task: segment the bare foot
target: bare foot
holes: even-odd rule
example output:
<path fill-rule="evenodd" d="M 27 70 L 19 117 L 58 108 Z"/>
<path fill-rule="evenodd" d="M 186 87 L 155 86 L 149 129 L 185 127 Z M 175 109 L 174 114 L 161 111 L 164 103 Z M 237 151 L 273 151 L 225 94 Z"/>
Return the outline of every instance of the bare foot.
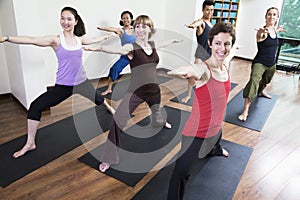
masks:
<path fill-rule="evenodd" d="M 264 97 L 270 99 L 273 97 L 269 95 L 265 92 L 263 90 L 259 95 L 259 97 Z"/>
<path fill-rule="evenodd" d="M 104 172 L 110 168 L 110 164 L 108 163 L 103 162 L 103 164 L 102 162 L 99 166 L 99 170 L 102 172 Z"/>
<path fill-rule="evenodd" d="M 226 149 L 222 148 L 223 155 L 224 157 L 228 157 L 229 155 L 229 153 Z"/>
<path fill-rule="evenodd" d="M 190 100 L 191 96 L 187 96 L 185 97 L 181 100 L 183 103 L 186 103 Z"/>
<path fill-rule="evenodd" d="M 172 125 L 170 123 L 166 122 L 164 126 L 165 128 L 170 129 L 172 128 Z"/>
<path fill-rule="evenodd" d="M 18 158 L 18 157 L 22 156 L 29 151 L 31 151 L 35 149 L 36 149 L 36 145 L 35 144 L 29 145 L 26 144 L 22 149 L 14 153 L 13 156 L 14 158 Z"/>
<path fill-rule="evenodd" d="M 244 123 L 247 119 L 248 114 L 246 113 L 242 113 L 242 114 L 238 116 L 238 118 L 240 121 L 244 121 Z"/>
<path fill-rule="evenodd" d="M 112 93 L 112 90 L 110 89 L 108 89 L 106 90 L 100 94 L 104 96 L 110 93 Z"/>

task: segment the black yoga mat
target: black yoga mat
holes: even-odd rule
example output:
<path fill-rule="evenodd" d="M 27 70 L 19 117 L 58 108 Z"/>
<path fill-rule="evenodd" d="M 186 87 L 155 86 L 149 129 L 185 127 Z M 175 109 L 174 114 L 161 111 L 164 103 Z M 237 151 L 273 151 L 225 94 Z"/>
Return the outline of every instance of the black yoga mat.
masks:
<path fill-rule="evenodd" d="M 0 183 L 1 187 L 5 187 L 55 159 L 77 147 L 83 143 L 95 137 L 109 129 L 112 116 L 103 104 L 89 109 L 42 128 L 38 129 L 36 140 L 37 148 L 33 151 L 28 152 L 23 156 L 16 159 L 12 157 L 13 153 L 21 148 L 25 144 L 27 136 L 25 135 L 8 142 L 0 145 Z"/>
<path fill-rule="evenodd" d="M 243 111 L 244 102 L 243 95 L 243 90 L 242 90 L 232 99 L 231 99 L 227 106 L 227 109 L 225 119 L 226 122 L 250 129 L 258 131 L 262 131 L 263 127 L 271 113 L 273 108 L 275 105 L 278 99 L 278 95 L 273 94 L 269 94 L 273 97 L 270 99 L 262 97 L 258 97 L 254 99 L 251 103 L 249 110 L 249 113 L 246 121 L 241 121 L 237 118 Z"/>
<path fill-rule="evenodd" d="M 186 105 L 192 106 L 194 95 L 194 88 L 193 88 L 191 97 L 189 101 L 185 103 L 181 101 L 185 96 L 186 98 L 187 92 L 188 91 L 186 91 L 175 97 L 170 100 L 170 101 L 183 104 Z M 235 88 L 238 84 L 234 83 L 231 83 L 231 90 Z"/>
<path fill-rule="evenodd" d="M 120 159 L 120 163 L 117 165 L 112 165 L 110 169 L 105 172 L 106 174 L 119 180 L 130 186 L 134 186 L 135 185 L 177 144 L 178 144 L 181 138 L 181 131 L 190 113 L 188 112 L 165 106 L 164 109 L 165 109 L 168 122 L 172 124 L 172 128 L 168 129 L 161 127 L 154 127 L 150 125 L 150 117 L 147 117 L 137 124 L 124 131 L 122 137 L 121 150 L 119 151 Z M 100 158 L 104 145 L 103 144 L 78 159 L 80 161 L 88 165 L 97 170 L 100 163 Z"/>
<path fill-rule="evenodd" d="M 227 149 L 230 154 L 228 158 L 218 156 L 206 158 L 196 161 L 191 172 L 191 176 L 187 184 L 184 199 L 189 200 L 205 199 L 206 200 L 231 200 L 242 175 L 250 157 L 252 152 L 252 148 L 244 146 L 225 140 L 221 140 L 221 144 L 223 148 Z M 173 163 L 160 170 L 131 200 L 163 200 L 167 199 L 168 186 L 174 167 L 174 161 Z"/>
<path fill-rule="evenodd" d="M 105 98 L 111 99 L 116 101 L 122 99 L 128 88 L 130 83 L 130 78 L 123 80 L 119 82 L 113 84 L 112 90 L 113 92 L 109 94 L 105 95 Z M 157 83 L 160 84 L 168 81 L 172 79 L 169 77 L 161 76 L 157 76 Z M 107 88 L 107 86 L 104 86 L 99 88 L 96 90 L 102 92 L 105 91 Z"/>

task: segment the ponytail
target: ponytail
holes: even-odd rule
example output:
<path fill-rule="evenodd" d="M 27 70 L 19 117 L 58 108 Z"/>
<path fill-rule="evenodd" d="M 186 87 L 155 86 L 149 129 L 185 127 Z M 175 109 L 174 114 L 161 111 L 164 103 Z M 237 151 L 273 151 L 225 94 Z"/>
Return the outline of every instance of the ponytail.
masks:
<path fill-rule="evenodd" d="M 75 9 L 71 7 L 64 7 L 61 12 L 62 13 L 64 11 L 69 11 L 74 15 L 75 19 L 77 22 L 77 23 L 74 28 L 74 34 L 79 37 L 85 35 L 86 33 L 85 27 L 84 23 L 82 19 Z"/>

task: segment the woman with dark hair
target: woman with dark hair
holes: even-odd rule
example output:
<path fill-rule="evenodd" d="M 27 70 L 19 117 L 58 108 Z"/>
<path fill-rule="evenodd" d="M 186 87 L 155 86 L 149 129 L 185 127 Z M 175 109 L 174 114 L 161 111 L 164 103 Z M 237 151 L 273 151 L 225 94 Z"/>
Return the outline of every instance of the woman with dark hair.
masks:
<path fill-rule="evenodd" d="M 157 50 L 170 44 L 181 42 L 181 40 L 171 40 L 160 43 L 156 43 L 149 40 L 155 31 L 153 22 L 149 16 L 145 15 L 140 15 L 135 19 L 133 27 L 136 37 L 136 41 L 132 44 L 127 44 L 121 47 L 109 46 L 102 46 L 87 48 L 84 50 L 94 51 L 98 51 L 115 54 L 125 55 L 129 59 L 131 71 L 131 78 L 129 87 L 116 111 L 101 158 L 102 163 L 98 166 L 100 171 L 104 172 L 109 168 L 111 164 L 119 164 L 119 158 L 118 149 L 120 145 L 121 136 L 123 128 L 125 127 L 133 112 L 141 103 L 146 102 L 150 108 L 152 113 L 152 125 L 165 127 L 171 129 L 171 125 L 163 118 L 160 107 L 161 99 L 161 93 L 160 88 L 156 80 L 156 68 L 159 61 Z"/>
<path fill-rule="evenodd" d="M 277 32 L 284 32 L 285 30 L 280 25 L 277 29 L 276 27 L 279 17 L 279 12 L 277 8 L 273 7 L 267 9 L 265 16 L 266 22 L 265 26 L 257 30 L 256 38 L 258 51 L 252 63 L 250 78 L 248 82 L 243 91 L 244 104 L 243 113 L 238 116 L 238 119 L 242 121 L 247 121 L 248 113 L 251 102 L 256 96 L 256 95 L 267 98 L 273 98 L 265 92 L 265 88 L 271 81 L 275 73 L 276 69 L 276 54 L 278 46 L 278 41 Z"/>
<path fill-rule="evenodd" d="M 100 30 L 111 32 L 113 32 L 119 35 L 121 42 L 122 46 L 128 43 L 130 44 L 134 42 L 135 42 L 135 36 L 133 32 L 132 26 L 134 21 L 133 20 L 133 14 L 129 11 L 123 11 L 121 15 L 121 19 L 119 23 L 122 27 L 121 28 L 109 27 L 96 27 Z M 113 82 L 118 79 L 119 76 L 122 71 L 129 63 L 129 61 L 126 55 L 121 55 L 119 59 L 114 64 L 110 69 L 108 77 L 108 87 L 105 91 L 100 94 L 105 95 L 106 95 L 113 92 L 112 91 Z"/>
<path fill-rule="evenodd" d="M 90 81 L 87 78 L 85 70 L 82 63 L 82 44 L 93 44 L 107 39 L 112 36 L 108 35 L 99 37 L 86 37 L 85 27 L 83 21 L 74 8 L 68 7 L 64 7 L 61 11 L 60 22 L 63 32 L 59 35 L 35 37 L 29 36 L 4 36 L 0 37 L 0 42 L 8 42 L 18 44 L 29 44 L 44 47 L 51 47 L 56 54 L 58 62 L 58 69 L 56 75 L 56 82 L 54 87 L 42 94 L 32 102 L 28 111 L 27 122 L 28 128 L 27 141 L 23 148 L 13 154 L 14 159 L 22 156 L 27 152 L 36 149 L 36 145 L 35 141 L 37 129 L 40 122 L 42 110 L 57 105 L 75 93 L 78 93 L 99 105 L 104 104 L 110 112 L 114 113 L 114 109 L 109 105 L 101 95 L 97 93 Z"/>
<path fill-rule="evenodd" d="M 193 78 L 195 81 L 195 96 L 192 107 L 191 113 L 182 132 L 182 144 L 169 185 L 168 196 L 168 200 L 174 200 L 183 199 L 186 184 L 190 175 L 190 171 L 195 160 L 209 155 L 214 156 L 223 156 L 228 157 L 229 153 L 219 145 L 222 135 L 222 129 L 226 106 L 230 90 L 229 64 L 230 58 L 230 52 L 236 38 L 234 28 L 230 23 L 220 22 L 212 27 L 208 34 L 208 43 L 211 49 L 211 56 L 204 62 L 190 66 L 178 67 L 167 74 L 179 76 L 183 78 Z"/>
<path fill-rule="evenodd" d="M 198 45 L 195 54 L 195 59 L 194 64 L 197 64 L 204 61 L 209 58 L 211 54 L 211 50 L 208 44 L 208 33 L 212 26 L 211 19 L 213 15 L 214 11 L 214 1 L 209 0 L 205 0 L 202 5 L 202 11 L 203 15 L 202 18 L 195 20 L 190 24 L 186 24 L 186 27 L 189 28 L 196 29 L 196 36 Z M 191 99 L 193 86 L 194 85 L 194 81 L 192 78 L 188 80 L 187 94 L 181 101 L 185 103 L 186 103 Z"/>

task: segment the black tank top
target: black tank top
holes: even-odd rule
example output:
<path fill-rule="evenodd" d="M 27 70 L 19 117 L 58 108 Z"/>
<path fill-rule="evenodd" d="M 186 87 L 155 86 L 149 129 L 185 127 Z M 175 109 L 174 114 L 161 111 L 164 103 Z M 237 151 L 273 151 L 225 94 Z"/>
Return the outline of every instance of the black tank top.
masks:
<path fill-rule="evenodd" d="M 276 62 L 276 55 L 278 44 L 278 40 L 277 33 L 275 38 L 271 38 L 269 34 L 268 34 L 266 39 L 264 41 L 258 42 L 257 43 L 258 52 L 257 53 L 253 61 L 253 63 L 260 63 L 267 67 L 272 67 Z"/>
<path fill-rule="evenodd" d="M 133 58 L 130 62 L 131 74 L 131 79 L 129 89 L 129 91 L 139 96 L 151 96 L 160 92 L 160 88 L 156 82 L 156 69 L 157 65 L 159 62 L 159 57 L 155 48 L 154 42 L 153 41 L 149 41 L 149 43 L 152 49 L 152 53 L 148 56 L 144 51 L 138 44 L 134 42 L 133 45 Z"/>
<path fill-rule="evenodd" d="M 197 35 L 197 34 L 196 32 L 197 43 L 201 45 L 207 52 L 210 56 L 211 54 L 211 49 L 208 44 L 208 33 L 211 28 L 205 21 L 204 24 L 205 22 L 205 26 L 204 30 L 201 35 Z"/>

